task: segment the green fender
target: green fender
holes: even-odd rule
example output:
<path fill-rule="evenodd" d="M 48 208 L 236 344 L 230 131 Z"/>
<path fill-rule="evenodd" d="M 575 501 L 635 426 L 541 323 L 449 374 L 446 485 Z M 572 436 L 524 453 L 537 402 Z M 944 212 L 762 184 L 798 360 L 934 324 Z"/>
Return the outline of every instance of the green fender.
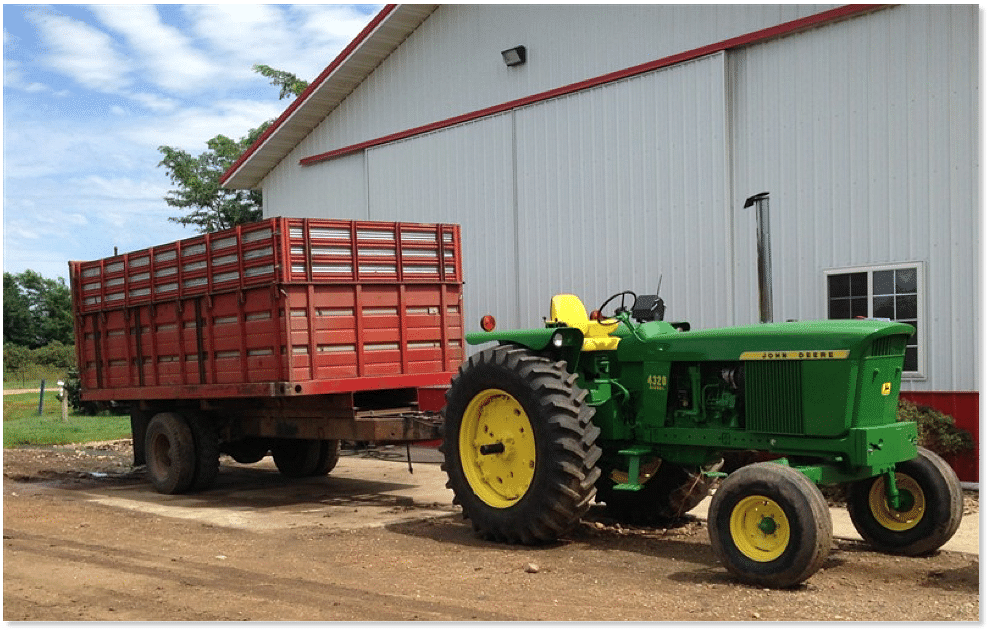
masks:
<path fill-rule="evenodd" d="M 569 372 L 575 372 L 584 337 L 583 333 L 579 329 L 568 327 L 549 327 L 547 328 L 514 330 L 508 331 L 477 332 L 467 333 L 464 338 L 468 344 L 475 345 L 496 342 L 500 344 L 512 344 L 523 346 L 541 354 L 549 353 L 567 361 Z"/>

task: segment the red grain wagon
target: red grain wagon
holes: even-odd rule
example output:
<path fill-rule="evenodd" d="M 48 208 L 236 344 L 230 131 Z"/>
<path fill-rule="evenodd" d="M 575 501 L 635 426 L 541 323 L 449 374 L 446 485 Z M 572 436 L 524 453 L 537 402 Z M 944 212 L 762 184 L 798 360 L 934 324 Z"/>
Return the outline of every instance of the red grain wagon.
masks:
<path fill-rule="evenodd" d="M 326 474 L 336 461 L 340 440 L 398 443 L 438 439 L 442 394 L 463 357 L 462 278 L 459 225 L 310 219 L 275 218 L 91 262 L 70 262 L 77 354 L 85 400 L 129 404 L 136 465 L 147 463 L 151 481 L 160 492 L 177 493 L 208 487 L 215 478 L 221 451 L 241 462 L 257 462 L 270 451 L 281 473 L 295 477 Z"/>

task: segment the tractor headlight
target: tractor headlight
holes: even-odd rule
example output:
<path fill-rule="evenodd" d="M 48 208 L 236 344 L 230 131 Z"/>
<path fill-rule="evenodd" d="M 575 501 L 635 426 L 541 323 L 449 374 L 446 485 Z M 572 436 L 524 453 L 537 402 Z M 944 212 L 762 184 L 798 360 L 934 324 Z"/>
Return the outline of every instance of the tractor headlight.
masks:
<path fill-rule="evenodd" d="M 558 332 L 553 335 L 551 339 L 552 345 L 557 348 L 561 348 L 564 343 L 564 338 L 563 334 Z"/>

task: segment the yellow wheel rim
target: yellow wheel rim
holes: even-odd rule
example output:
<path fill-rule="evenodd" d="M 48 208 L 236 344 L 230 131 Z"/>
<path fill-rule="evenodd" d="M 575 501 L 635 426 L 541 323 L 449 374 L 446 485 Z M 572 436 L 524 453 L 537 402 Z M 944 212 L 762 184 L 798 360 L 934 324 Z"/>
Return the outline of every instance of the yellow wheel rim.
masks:
<path fill-rule="evenodd" d="M 753 495 L 742 499 L 734 508 L 730 517 L 730 530 L 732 538 L 738 550 L 747 557 L 758 562 L 768 562 L 779 558 L 785 550 L 790 540 L 789 524 L 783 510 L 777 503 L 765 496 Z"/>
<path fill-rule="evenodd" d="M 878 523 L 885 528 L 894 531 L 906 531 L 916 526 L 924 515 L 926 506 L 924 493 L 919 484 L 911 477 L 901 473 L 895 473 L 896 485 L 905 504 L 901 505 L 901 510 L 896 510 L 888 504 L 884 480 L 882 476 L 876 478 L 870 490 L 868 499 L 871 512 Z"/>
<path fill-rule="evenodd" d="M 461 423 L 459 438 L 459 452 L 464 474 L 475 495 L 487 505 L 497 508 L 507 508 L 518 502 L 529 488 L 535 471 L 536 447 L 531 423 L 520 403 L 511 395 L 501 389 L 488 389 L 477 394 L 468 404 Z"/>

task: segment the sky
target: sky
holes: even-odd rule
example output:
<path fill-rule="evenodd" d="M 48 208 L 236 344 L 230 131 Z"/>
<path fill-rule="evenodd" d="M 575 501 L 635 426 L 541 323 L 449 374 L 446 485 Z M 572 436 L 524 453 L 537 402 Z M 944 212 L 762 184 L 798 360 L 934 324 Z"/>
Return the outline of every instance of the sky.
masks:
<path fill-rule="evenodd" d="M 157 147 L 167 145 L 198 154 L 206 149 L 206 141 L 219 133 L 238 140 L 252 128 L 278 116 L 292 101 L 278 99 L 278 89 L 251 69 L 255 63 L 265 64 L 309 80 L 315 78 L 379 11 L 381 5 L 136 5 L 3 5 L 4 64 L 3 109 L 3 272 L 19 273 L 29 268 L 49 278 L 68 277 L 68 260 L 91 260 L 113 255 L 114 246 L 122 253 L 196 235 L 195 229 L 167 220 L 186 212 L 166 205 L 164 197 L 172 187 Z"/>

